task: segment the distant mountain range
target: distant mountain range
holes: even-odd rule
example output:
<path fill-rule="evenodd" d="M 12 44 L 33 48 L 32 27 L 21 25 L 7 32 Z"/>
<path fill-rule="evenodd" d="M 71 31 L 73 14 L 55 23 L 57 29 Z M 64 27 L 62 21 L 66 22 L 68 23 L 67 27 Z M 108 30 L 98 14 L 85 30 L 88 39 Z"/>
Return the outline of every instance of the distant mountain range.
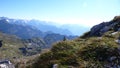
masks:
<path fill-rule="evenodd" d="M 25 39 L 35 37 L 43 37 L 45 34 L 39 30 L 31 27 L 27 25 L 23 26 L 25 25 L 10 24 L 12 23 L 10 22 L 6 19 L 1 19 L 0 22 L 0 30 L 1 32 L 13 35 L 15 35 L 23 39 Z"/>
<path fill-rule="evenodd" d="M 10 35 L 14 35 L 25 41 L 28 41 L 24 43 L 32 44 L 33 45 L 34 43 L 34 46 L 39 46 L 40 44 L 41 48 L 47 48 L 51 47 L 52 44 L 59 41 L 63 40 L 64 37 L 68 39 L 69 40 L 76 38 L 78 36 L 75 36 L 68 30 L 64 28 L 59 28 L 53 25 L 47 24 L 46 22 L 34 20 L 31 20 L 27 21 L 29 20 L 16 19 L 12 19 L 5 17 L 0 17 L 0 32 Z"/>
<path fill-rule="evenodd" d="M 43 32 L 47 32 L 48 34 L 48 32 L 53 33 L 55 33 L 63 35 L 82 35 L 84 32 L 89 31 L 90 27 L 86 27 L 78 25 L 74 24 L 76 25 L 72 24 L 67 24 L 61 25 L 53 22 L 49 22 L 36 20 L 32 19 L 34 20 L 30 20 L 16 19 L 12 19 L 5 17 L 0 17 L 0 20 L 6 20 L 8 23 L 13 24 L 25 26 L 29 26 L 35 29 L 35 28 Z"/>
<path fill-rule="evenodd" d="M 45 22 L 45 21 L 31 20 L 27 21 L 29 20 L 15 19 L 10 19 L 6 17 L 0 17 L 0 20 L 4 22 L 5 24 L 5 22 L 11 24 L 18 25 L 24 27 L 32 27 L 32 29 L 36 29 L 41 31 L 44 32 L 48 32 L 55 33 L 63 35 L 74 35 L 67 29 L 59 28 L 55 26 Z"/>
<path fill-rule="evenodd" d="M 60 41 L 61 41 L 65 38 L 69 40 L 71 40 L 77 37 L 78 36 L 73 36 L 71 32 L 69 30 L 61 28 L 59 28 L 55 26 L 48 24 L 44 22 L 41 22 L 36 20 L 32 20 L 28 21 L 29 20 L 12 19 L 5 17 L 0 17 L 0 55 L 1 59 L 3 58 L 7 59 L 5 58 L 12 58 L 17 57 L 17 58 L 23 55 L 25 56 L 29 56 L 34 55 L 38 53 L 40 53 L 43 48 L 51 48 L 52 44 L 57 42 Z M 14 56 L 15 53 L 18 56 Z M 7 54 L 10 52 L 12 54 Z"/>
<path fill-rule="evenodd" d="M 16 19 L 12 19 L 5 17 L 0 17 L 0 28 L 1 26 L 0 31 L 2 31 L 4 33 L 16 35 L 21 38 L 28 38 L 37 37 L 41 37 L 42 38 L 48 34 L 54 33 L 56 34 L 67 35 L 65 36 L 73 35 L 72 32 L 71 32 L 67 29 L 63 28 L 59 28 L 53 25 L 51 25 L 43 21 L 33 20 L 31 20 L 27 21 L 29 20 Z"/>

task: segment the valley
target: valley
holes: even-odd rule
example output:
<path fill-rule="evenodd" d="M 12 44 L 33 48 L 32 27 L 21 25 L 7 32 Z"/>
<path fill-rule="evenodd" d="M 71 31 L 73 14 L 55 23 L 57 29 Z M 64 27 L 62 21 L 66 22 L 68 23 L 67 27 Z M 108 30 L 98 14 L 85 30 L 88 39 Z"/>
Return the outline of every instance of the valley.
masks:
<path fill-rule="evenodd" d="M 11 62 L 15 64 L 15 67 L 20 68 L 26 64 L 31 60 L 32 62 L 32 60 L 37 57 L 41 54 L 45 52 L 49 51 L 54 43 L 62 41 L 65 37 L 68 40 L 72 40 L 78 37 L 74 35 L 73 35 L 68 31 L 69 32 L 66 34 L 62 34 L 66 32 L 67 32 L 67 30 L 65 29 L 61 29 L 54 26 L 49 25 L 45 25 L 45 23 L 43 27 L 47 27 L 45 28 L 39 28 L 38 30 L 38 26 L 41 27 L 42 25 L 42 23 L 38 24 L 40 25 L 34 26 L 36 25 L 31 25 L 31 23 L 36 23 L 36 24 L 40 22 L 34 21 L 36 22 L 32 21 L 26 23 L 26 21 L 24 20 L 20 20 L 12 19 L 5 17 L 0 17 L 0 60 L 7 61 L 5 60 L 13 61 Z M 60 32 L 55 32 L 59 30 L 60 30 L 62 31 Z M 50 29 L 55 29 L 53 30 L 48 30 Z M 20 64 L 21 66 L 17 66 Z M 21 65 L 21 63 L 22 63 L 24 64 Z M 1 61 L 0 61 L 1 63 L 3 62 Z M 43 30 L 46 29 L 45 31 Z M 32 59 L 30 58 L 34 58 Z"/>

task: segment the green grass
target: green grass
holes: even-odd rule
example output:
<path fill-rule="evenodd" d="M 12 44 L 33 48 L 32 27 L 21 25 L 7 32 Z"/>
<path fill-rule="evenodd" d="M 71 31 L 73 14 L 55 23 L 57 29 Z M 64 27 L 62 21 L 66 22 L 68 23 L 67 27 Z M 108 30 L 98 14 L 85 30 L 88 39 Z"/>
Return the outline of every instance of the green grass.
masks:
<path fill-rule="evenodd" d="M 70 66 L 78 68 L 102 68 L 108 63 L 109 63 L 107 59 L 110 59 L 110 57 L 115 56 L 117 57 L 118 55 L 118 43 L 115 42 L 115 40 L 117 40 L 119 36 L 119 32 L 114 35 L 110 34 L 113 32 L 109 32 L 105 33 L 102 37 L 91 37 L 87 38 L 83 39 L 85 38 L 80 38 L 70 41 L 65 41 L 59 42 L 53 45 L 53 46 L 50 51 L 41 55 L 37 61 L 34 62 L 36 63 L 32 65 L 33 67 L 31 68 L 37 68 L 35 67 L 40 68 L 40 67 L 47 68 L 52 68 L 53 64 L 57 64 L 62 67 L 64 68 L 68 68 Z M 118 60 L 117 58 L 116 62 L 117 60 Z M 116 64 L 118 63 L 114 63 Z"/>

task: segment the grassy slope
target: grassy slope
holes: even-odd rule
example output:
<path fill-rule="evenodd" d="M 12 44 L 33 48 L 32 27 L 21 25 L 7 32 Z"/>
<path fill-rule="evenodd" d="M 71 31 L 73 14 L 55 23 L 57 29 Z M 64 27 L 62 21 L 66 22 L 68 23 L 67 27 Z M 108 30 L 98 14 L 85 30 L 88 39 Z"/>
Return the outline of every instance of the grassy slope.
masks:
<path fill-rule="evenodd" d="M 69 41 L 65 41 L 59 42 L 53 45 L 52 49 L 48 52 L 41 55 L 38 60 L 33 63 L 34 64 L 27 67 L 32 68 L 52 68 L 53 64 L 58 64 L 59 66 L 59 68 L 77 67 L 78 68 L 103 68 L 105 64 L 106 65 L 110 64 L 112 61 L 110 62 L 109 63 L 109 59 L 114 56 L 117 57 L 119 56 L 118 43 L 114 41 L 117 40 L 120 34 L 119 32 L 114 35 L 112 35 L 112 31 L 110 31 L 106 33 L 101 37 L 90 37 L 85 39 L 79 38 L 75 40 Z M 119 58 L 113 61 L 115 61 L 115 62 L 112 63 L 118 64 L 120 62 L 116 62 L 119 60 L 120 60 Z"/>

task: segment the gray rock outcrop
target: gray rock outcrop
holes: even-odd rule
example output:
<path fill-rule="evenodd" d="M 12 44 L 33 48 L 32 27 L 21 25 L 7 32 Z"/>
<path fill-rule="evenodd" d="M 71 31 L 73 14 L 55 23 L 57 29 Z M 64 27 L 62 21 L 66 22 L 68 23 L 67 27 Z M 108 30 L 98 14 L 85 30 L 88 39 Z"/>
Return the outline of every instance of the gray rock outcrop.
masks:
<path fill-rule="evenodd" d="M 114 19 L 112 21 L 108 22 L 104 22 L 94 26 L 91 28 L 90 33 L 89 35 L 92 36 L 100 36 L 104 34 L 106 32 L 111 31 L 109 30 L 116 31 L 120 31 L 120 16 L 118 16 L 114 17 Z"/>

